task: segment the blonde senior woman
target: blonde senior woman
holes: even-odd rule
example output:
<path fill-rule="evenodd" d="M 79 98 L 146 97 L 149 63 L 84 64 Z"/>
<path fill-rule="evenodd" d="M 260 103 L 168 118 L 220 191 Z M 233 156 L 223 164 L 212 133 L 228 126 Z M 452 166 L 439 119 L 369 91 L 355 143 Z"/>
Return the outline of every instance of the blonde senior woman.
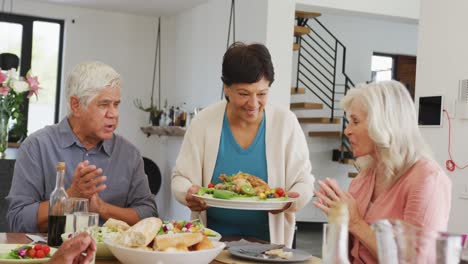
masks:
<path fill-rule="evenodd" d="M 375 233 L 369 225 L 380 219 L 401 219 L 413 225 L 433 230 L 446 230 L 450 210 L 451 188 L 451 181 L 429 154 L 429 149 L 419 131 L 414 104 L 407 90 L 401 83 L 394 81 L 386 81 L 359 86 L 349 91 L 342 101 L 342 106 L 346 112 L 349 123 L 345 132 L 350 141 L 353 153 L 361 170 L 358 176 L 351 182 L 348 192 L 342 191 L 334 180 L 319 181 L 320 190 L 314 192 L 319 199 L 313 204 L 327 214 L 331 206 L 338 201 L 344 202 L 349 206 L 350 259 L 352 263 L 377 263 L 377 249 Z"/>
<path fill-rule="evenodd" d="M 200 211 L 209 228 L 216 230 L 224 236 L 242 236 L 254 237 L 291 247 L 295 228 L 295 212 L 308 203 L 311 199 L 314 179 L 312 175 L 308 149 L 304 134 L 294 114 L 290 110 L 267 103 L 269 88 L 274 79 L 274 72 L 270 54 L 266 47 L 260 44 L 246 45 L 242 43 L 235 43 L 225 53 L 222 66 L 222 77 L 226 99 L 206 108 L 195 117 L 185 135 L 172 178 L 172 189 L 178 201 L 188 206 L 192 210 L 194 219 Z M 273 188 L 282 187 L 290 197 L 297 197 L 296 201 L 281 210 L 269 212 L 257 210 L 236 210 L 220 208 L 207 208 L 205 202 L 193 196 L 201 186 L 207 186 L 210 182 L 218 184 L 220 174 L 232 175 L 239 171 L 250 173 L 264 180 Z"/>

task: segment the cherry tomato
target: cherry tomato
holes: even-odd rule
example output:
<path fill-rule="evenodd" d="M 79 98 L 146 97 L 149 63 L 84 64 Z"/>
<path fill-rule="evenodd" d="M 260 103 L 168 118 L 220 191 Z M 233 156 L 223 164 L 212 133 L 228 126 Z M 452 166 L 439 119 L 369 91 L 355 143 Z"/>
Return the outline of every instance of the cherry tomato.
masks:
<path fill-rule="evenodd" d="M 44 250 L 45 255 L 49 254 L 50 250 L 50 247 L 47 245 L 43 245 L 42 248 L 43 252 Z"/>
<path fill-rule="evenodd" d="M 45 253 L 42 249 L 38 250 L 37 250 L 35 254 L 35 257 L 38 258 L 44 258 L 46 254 Z"/>
<path fill-rule="evenodd" d="M 35 257 L 36 251 L 34 248 L 30 248 L 27 253 L 28 257 L 33 258 Z"/>
<path fill-rule="evenodd" d="M 37 252 L 37 250 L 41 250 L 42 249 L 42 245 L 40 244 L 36 244 L 35 246 L 34 244 L 34 248 Z"/>
<path fill-rule="evenodd" d="M 209 183 L 208 186 L 208 188 L 214 188 L 215 185 L 213 183 Z"/>
<path fill-rule="evenodd" d="M 285 196 L 285 192 L 283 188 L 277 188 L 276 191 L 276 195 L 277 193 L 279 197 L 284 197 Z"/>

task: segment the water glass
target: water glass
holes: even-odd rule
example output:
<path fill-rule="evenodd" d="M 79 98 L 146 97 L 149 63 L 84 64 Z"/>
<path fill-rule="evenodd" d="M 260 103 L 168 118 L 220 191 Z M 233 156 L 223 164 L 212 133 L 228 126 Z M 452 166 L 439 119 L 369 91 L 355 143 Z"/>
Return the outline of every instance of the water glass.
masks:
<path fill-rule="evenodd" d="M 88 212 L 89 210 L 89 200 L 85 198 L 76 198 L 72 197 L 74 198 L 68 198 L 66 203 L 65 210 L 66 222 L 65 229 L 65 233 L 74 233 L 75 231 L 73 227 L 74 218 L 73 214 L 77 212 Z"/>
<path fill-rule="evenodd" d="M 98 227 L 99 221 L 99 215 L 98 213 L 88 212 L 75 212 L 73 215 L 73 226 L 75 231 L 74 235 L 77 235 L 82 232 L 87 232 L 91 234 L 92 235 L 93 234 L 93 230 L 91 230 L 95 227 Z M 93 258 L 90 264 L 94 264 L 96 255 L 95 252 Z"/>
<path fill-rule="evenodd" d="M 75 212 L 73 215 L 73 220 L 74 218 L 73 224 L 73 228 L 76 234 L 86 231 L 91 227 L 97 227 L 99 223 L 99 215 L 98 213 L 88 212 Z"/>
<path fill-rule="evenodd" d="M 462 244 L 462 235 L 450 234 L 443 232 L 439 232 L 415 226 L 400 220 L 384 219 L 376 222 L 372 225 L 376 233 L 379 263 L 386 264 L 430 264 L 434 263 L 441 264 L 452 264 L 459 263 Z"/>

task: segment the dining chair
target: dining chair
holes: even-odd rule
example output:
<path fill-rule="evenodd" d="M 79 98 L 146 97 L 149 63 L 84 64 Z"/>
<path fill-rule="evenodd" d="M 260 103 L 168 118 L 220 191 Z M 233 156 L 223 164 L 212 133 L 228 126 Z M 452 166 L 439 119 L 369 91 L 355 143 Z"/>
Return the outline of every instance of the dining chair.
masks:
<path fill-rule="evenodd" d="M 143 156 L 145 174 L 147 175 L 149 183 L 149 186 L 152 194 L 157 195 L 157 194 L 160 189 L 162 182 L 161 173 L 156 163 L 150 159 Z"/>

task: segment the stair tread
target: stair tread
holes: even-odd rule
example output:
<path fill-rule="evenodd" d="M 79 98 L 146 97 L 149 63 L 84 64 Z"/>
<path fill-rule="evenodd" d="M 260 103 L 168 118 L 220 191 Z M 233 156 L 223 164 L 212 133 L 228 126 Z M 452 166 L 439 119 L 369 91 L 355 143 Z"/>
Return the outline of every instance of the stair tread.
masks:
<path fill-rule="evenodd" d="M 340 161 L 340 163 L 345 164 L 354 165 L 355 161 L 354 159 L 345 159 L 347 158 L 343 159 L 344 160 Z"/>
<path fill-rule="evenodd" d="M 308 34 L 312 31 L 309 28 L 301 26 L 294 26 L 294 36 L 301 36 L 307 34 Z"/>
<path fill-rule="evenodd" d="M 339 124 L 341 119 L 337 118 L 334 118 L 331 122 L 329 117 L 314 117 L 313 118 L 307 117 L 299 117 L 298 119 L 300 123 L 311 123 L 330 124 Z"/>
<path fill-rule="evenodd" d="M 297 93 L 296 91 L 296 87 L 291 87 L 291 94 L 305 94 L 305 88 L 299 87 Z"/>
<path fill-rule="evenodd" d="M 293 51 L 296 51 L 300 49 L 300 44 L 296 43 L 293 43 Z"/>
<path fill-rule="evenodd" d="M 311 137 L 341 137 L 341 132 L 339 131 L 311 131 L 307 134 Z"/>
<path fill-rule="evenodd" d="M 313 12 L 301 11 L 299 10 L 295 12 L 295 16 L 299 18 L 306 18 L 308 19 L 317 17 L 321 16 L 321 13 L 317 12 Z"/>
<path fill-rule="evenodd" d="M 300 102 L 299 102 L 297 103 L 291 103 L 290 106 L 291 109 L 323 109 L 323 104 L 319 103 Z"/>

